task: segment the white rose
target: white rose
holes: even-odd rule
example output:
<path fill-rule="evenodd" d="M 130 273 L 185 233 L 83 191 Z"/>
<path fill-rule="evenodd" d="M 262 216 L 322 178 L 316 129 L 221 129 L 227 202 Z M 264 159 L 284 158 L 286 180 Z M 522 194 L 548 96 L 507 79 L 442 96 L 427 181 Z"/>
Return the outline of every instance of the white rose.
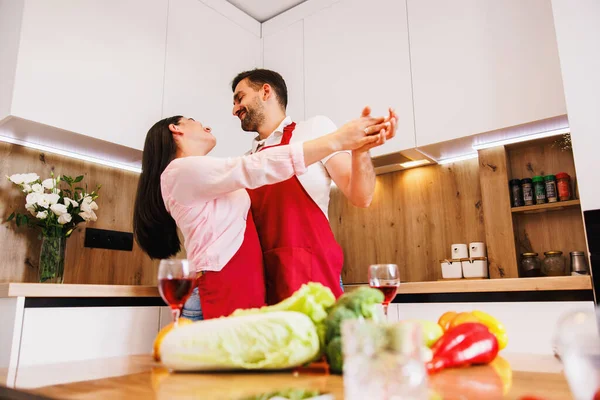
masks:
<path fill-rule="evenodd" d="M 96 214 L 92 211 L 91 210 L 87 212 L 82 212 L 78 215 L 86 221 L 96 221 L 97 219 L 97 218 Z"/>
<path fill-rule="evenodd" d="M 37 183 L 36 183 L 31 186 L 32 191 L 36 193 L 43 193 L 43 186 L 41 184 Z"/>
<path fill-rule="evenodd" d="M 54 215 L 61 216 L 65 214 L 68 213 L 67 208 L 65 205 L 56 203 L 50 206 L 50 210 L 56 214 Z"/>
<path fill-rule="evenodd" d="M 51 194 L 45 194 L 43 195 L 50 205 L 55 204 L 59 201 L 60 197 L 58 194 L 53 193 Z"/>
<path fill-rule="evenodd" d="M 47 198 L 43 197 L 43 194 L 42 197 L 37 200 L 37 205 L 42 206 L 40 207 L 48 208 L 50 205 Z"/>
<path fill-rule="evenodd" d="M 47 218 L 48 214 L 48 212 L 46 211 L 41 211 L 36 213 L 36 218 L 42 220 Z"/>
<path fill-rule="evenodd" d="M 22 191 L 27 194 L 32 192 L 32 186 L 28 184 L 23 184 L 23 186 L 21 187 L 23 187 Z"/>
<path fill-rule="evenodd" d="M 98 206 L 95 201 L 92 201 L 89 205 L 92 211 L 93 210 L 97 210 L 98 208 Z"/>
<path fill-rule="evenodd" d="M 73 207 L 77 207 L 80 205 L 77 202 L 67 197 L 64 197 L 63 199 L 64 205 L 68 207 L 69 205 L 73 205 Z"/>
<path fill-rule="evenodd" d="M 28 204 L 32 205 L 36 203 L 41 199 L 43 198 L 43 195 L 38 193 L 31 193 L 26 196 L 26 204 Z"/>
<path fill-rule="evenodd" d="M 35 173 L 26 173 L 28 174 L 23 174 L 23 183 L 29 184 L 31 183 L 39 180 L 39 176 Z"/>
<path fill-rule="evenodd" d="M 47 178 L 49 179 L 45 179 L 42 183 L 42 186 L 46 189 L 50 189 L 54 188 L 55 184 L 55 180 L 51 178 Z"/>
<path fill-rule="evenodd" d="M 17 184 L 19 185 L 24 183 L 24 174 L 14 174 L 9 177 L 9 180 L 15 184 Z"/>
<path fill-rule="evenodd" d="M 59 224 L 63 225 L 71 221 L 72 220 L 72 216 L 68 213 L 66 213 L 59 216 L 58 221 Z M 54 206 L 58 206 L 58 203 L 57 205 Z"/>

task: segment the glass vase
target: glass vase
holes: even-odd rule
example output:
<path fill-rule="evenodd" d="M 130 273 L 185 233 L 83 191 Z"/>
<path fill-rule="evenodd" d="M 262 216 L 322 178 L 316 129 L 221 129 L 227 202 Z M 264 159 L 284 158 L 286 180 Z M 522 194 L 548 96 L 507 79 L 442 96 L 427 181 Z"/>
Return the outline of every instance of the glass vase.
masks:
<path fill-rule="evenodd" d="M 42 242 L 39 263 L 39 281 L 43 283 L 63 283 L 64 275 L 65 250 L 66 246 L 66 237 L 43 237 Z"/>

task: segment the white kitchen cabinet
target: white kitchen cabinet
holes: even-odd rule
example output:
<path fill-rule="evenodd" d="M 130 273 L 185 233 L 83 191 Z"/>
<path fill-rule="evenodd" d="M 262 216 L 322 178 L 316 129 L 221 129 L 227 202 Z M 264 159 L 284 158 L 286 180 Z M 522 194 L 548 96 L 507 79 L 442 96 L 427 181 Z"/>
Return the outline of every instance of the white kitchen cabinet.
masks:
<path fill-rule="evenodd" d="M 415 147 L 415 142 L 406 10 L 406 2 L 395 0 L 373 0 L 366 3 L 361 0 L 342 0 L 329 7 L 304 19 L 304 63 L 306 118 L 321 114 L 329 117 L 339 126 L 351 119 L 359 117 L 364 105 L 370 105 L 375 115 L 386 113 L 389 106 L 394 107 L 399 116 L 398 136 L 385 145 L 371 150 L 374 156 L 391 153 Z"/>
<path fill-rule="evenodd" d="M 416 137 L 417 145 L 422 146 L 566 114 L 566 109 L 550 0 L 463 0 L 450 2 L 443 0 L 407 0 L 407 5 L 413 85 Z"/>
<path fill-rule="evenodd" d="M 137 149 L 142 149 L 146 132 L 161 116 L 168 0 L 53 0 L 26 0 L 24 4 L 12 102 L 10 109 L 11 115 Z"/>
<path fill-rule="evenodd" d="M 568 0 L 553 0 L 552 4 L 563 79 L 568 107 L 574 158 L 582 208 L 584 211 L 589 210 L 600 209 L 600 186 L 598 182 L 597 155 L 600 144 L 600 86 L 600 48 L 598 44 L 600 37 L 600 3 L 596 0 L 586 0 L 577 2 L 576 6 Z"/>
<path fill-rule="evenodd" d="M 303 49 L 304 41 L 304 25 L 302 20 L 301 20 L 283 29 L 263 38 L 263 59 L 264 67 L 275 71 L 281 74 L 285 81 L 288 91 L 288 99 L 287 114 L 292 117 L 295 121 L 300 121 L 305 119 L 304 76 L 304 53 Z"/>
<path fill-rule="evenodd" d="M 197 0 L 179 0 L 170 2 L 166 57 L 163 117 L 182 115 L 193 118 L 213 128 L 213 133 L 217 138 L 217 145 L 211 154 L 215 156 L 240 156 L 250 149 L 251 141 L 256 134 L 242 132 L 239 119 L 232 115 L 233 97 L 231 82 L 238 73 L 261 65 L 261 39 Z"/>

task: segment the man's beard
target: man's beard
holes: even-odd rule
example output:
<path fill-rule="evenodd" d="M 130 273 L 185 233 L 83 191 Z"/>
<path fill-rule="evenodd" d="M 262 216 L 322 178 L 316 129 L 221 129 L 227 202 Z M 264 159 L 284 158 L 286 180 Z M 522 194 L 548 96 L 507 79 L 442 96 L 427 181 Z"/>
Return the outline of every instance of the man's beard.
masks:
<path fill-rule="evenodd" d="M 245 108 L 246 115 L 241 121 L 241 126 L 244 131 L 249 132 L 258 132 L 259 128 L 265 120 L 264 113 L 264 109 L 261 104 L 255 104 L 253 108 Z"/>

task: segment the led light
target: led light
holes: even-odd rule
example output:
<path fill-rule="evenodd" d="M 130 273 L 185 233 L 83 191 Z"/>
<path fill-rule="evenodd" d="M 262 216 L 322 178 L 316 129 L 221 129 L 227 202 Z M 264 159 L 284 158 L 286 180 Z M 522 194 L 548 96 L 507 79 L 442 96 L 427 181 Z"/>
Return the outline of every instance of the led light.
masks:
<path fill-rule="evenodd" d="M 438 160 L 437 162 L 439 165 L 443 165 L 471 159 L 478 158 L 478 153 L 472 153 L 464 155 L 455 157 L 453 157 Z"/>
<path fill-rule="evenodd" d="M 411 168 L 427 164 L 431 163 L 430 162 L 430 161 L 426 159 L 423 159 L 419 160 L 415 160 L 407 162 L 401 163 L 399 165 L 404 168 Z"/>
<path fill-rule="evenodd" d="M 0 141 L 23 146 L 29 148 L 50 153 L 64 156 L 94 163 L 106 166 L 120 169 L 138 173 L 141 173 L 141 168 L 110 160 L 106 160 L 80 154 L 39 144 L 31 143 L 17 139 L 0 135 Z"/>
<path fill-rule="evenodd" d="M 567 128 L 562 128 L 523 136 L 502 140 L 480 144 L 474 145 L 472 147 L 473 149 L 478 150 L 499 146 L 507 145 L 532 140 L 564 134 L 570 132 L 570 127 L 565 127 Z"/>

